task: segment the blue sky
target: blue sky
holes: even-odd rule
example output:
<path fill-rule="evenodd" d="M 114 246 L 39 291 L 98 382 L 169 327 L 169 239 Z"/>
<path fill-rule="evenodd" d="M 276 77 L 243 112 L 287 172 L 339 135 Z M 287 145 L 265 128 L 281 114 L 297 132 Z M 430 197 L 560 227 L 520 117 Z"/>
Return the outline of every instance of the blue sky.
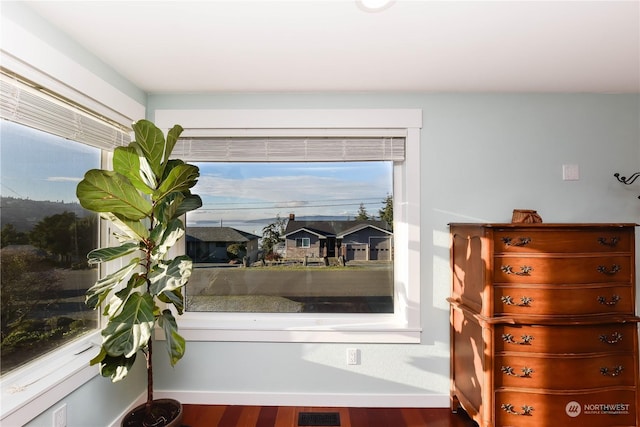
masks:
<path fill-rule="evenodd" d="M 10 197 L 37 200 L 76 202 L 75 187 L 89 168 L 99 167 L 99 150 L 79 143 L 73 143 L 65 139 L 2 120 L 0 138 L 0 163 L 1 181 L 0 194 L 5 197 Z"/>
<path fill-rule="evenodd" d="M 286 218 L 293 212 L 297 217 L 312 215 L 335 215 L 355 217 L 362 202 L 368 213 L 377 215 L 387 194 L 392 194 L 392 162 L 322 162 L 317 163 L 196 163 L 200 168 L 200 179 L 193 192 L 202 196 L 204 207 L 188 215 L 188 225 L 266 219 L 272 219 L 279 215 Z M 98 167 L 99 153 L 96 149 L 2 120 L 0 147 L 1 187 L 2 196 L 40 200 L 76 202 L 75 187 L 88 169 Z"/>
<path fill-rule="evenodd" d="M 353 217 L 357 214 L 360 203 L 364 203 L 369 214 L 377 214 L 386 195 L 392 193 L 392 162 L 321 162 L 317 163 L 220 163 L 211 164 L 196 163 L 200 168 L 201 177 L 193 192 L 203 197 L 203 208 L 190 214 L 189 223 L 205 221 L 251 220 L 264 218 L 287 217 L 293 212 L 297 217 L 311 215 L 344 215 Z"/>

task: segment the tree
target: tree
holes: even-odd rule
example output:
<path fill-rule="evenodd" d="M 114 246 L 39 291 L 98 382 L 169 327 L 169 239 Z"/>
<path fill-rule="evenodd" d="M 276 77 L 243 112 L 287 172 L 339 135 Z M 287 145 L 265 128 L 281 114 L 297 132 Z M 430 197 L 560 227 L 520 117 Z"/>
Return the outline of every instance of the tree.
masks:
<path fill-rule="evenodd" d="M 363 203 L 361 202 L 359 207 L 357 216 L 354 218 L 357 220 L 369 220 L 370 218 Z"/>
<path fill-rule="evenodd" d="M 263 252 L 265 256 L 272 253 L 274 249 L 277 244 L 284 241 L 283 237 L 287 223 L 287 219 L 282 218 L 277 214 L 275 221 L 269 224 L 263 228 L 262 246 Z"/>
<path fill-rule="evenodd" d="M 383 202 L 383 208 L 379 210 L 380 219 L 387 222 L 393 230 L 393 196 L 388 194 Z"/>
<path fill-rule="evenodd" d="M 65 211 L 61 214 L 57 214 L 43 218 L 39 223 L 37 223 L 29 235 L 30 242 L 35 246 L 57 256 L 59 261 L 68 261 L 71 254 L 76 253 L 76 223 L 78 219 L 75 213 Z"/>
<path fill-rule="evenodd" d="M 246 254 L 246 245 L 243 243 L 232 243 L 234 244 L 230 244 L 227 248 L 227 255 L 229 259 L 236 259 L 244 257 Z"/>
<path fill-rule="evenodd" d="M 15 250 L 3 249 L 0 253 L 1 279 L 1 345 L 3 353 L 9 350 L 9 346 L 5 340 L 15 332 L 34 332 L 25 329 L 25 321 L 32 317 L 33 311 L 47 300 L 52 300 L 61 289 L 61 282 L 59 277 L 45 258 L 29 250 Z"/>
<path fill-rule="evenodd" d="M 12 223 L 10 223 L 3 226 L 1 232 L 1 247 L 5 247 L 9 245 L 23 245 L 29 243 L 28 237 L 26 233 L 17 231 Z"/>

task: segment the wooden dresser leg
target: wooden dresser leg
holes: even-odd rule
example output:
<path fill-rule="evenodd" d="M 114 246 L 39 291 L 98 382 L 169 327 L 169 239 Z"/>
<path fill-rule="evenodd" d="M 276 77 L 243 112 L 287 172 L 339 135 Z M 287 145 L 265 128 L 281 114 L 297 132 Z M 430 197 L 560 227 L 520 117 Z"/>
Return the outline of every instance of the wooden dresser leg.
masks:
<path fill-rule="evenodd" d="M 450 400 L 450 404 L 451 412 L 455 414 L 457 413 L 459 408 L 460 408 L 460 403 L 458 399 L 455 395 L 451 395 Z"/>

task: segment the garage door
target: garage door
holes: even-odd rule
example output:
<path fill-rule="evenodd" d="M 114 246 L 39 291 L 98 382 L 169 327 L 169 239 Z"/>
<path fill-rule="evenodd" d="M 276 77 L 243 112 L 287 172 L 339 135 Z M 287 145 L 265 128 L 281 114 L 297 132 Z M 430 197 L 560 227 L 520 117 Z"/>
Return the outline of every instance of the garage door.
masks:
<path fill-rule="evenodd" d="M 360 244 L 352 243 L 347 245 L 347 261 L 355 260 L 358 261 L 366 261 L 367 257 L 368 245 L 366 244 Z"/>
<path fill-rule="evenodd" d="M 370 237 L 370 253 L 369 260 L 384 260 L 386 261 L 391 260 L 391 237 Z"/>

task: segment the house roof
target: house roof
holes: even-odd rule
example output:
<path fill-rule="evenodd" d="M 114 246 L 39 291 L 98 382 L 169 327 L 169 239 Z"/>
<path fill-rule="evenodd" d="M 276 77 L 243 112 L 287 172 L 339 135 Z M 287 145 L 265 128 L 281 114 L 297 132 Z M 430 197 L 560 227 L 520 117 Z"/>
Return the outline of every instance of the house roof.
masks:
<path fill-rule="evenodd" d="M 285 236 L 296 233 L 304 229 L 316 235 L 325 237 L 332 236 L 336 236 L 340 237 L 360 230 L 367 227 L 373 227 L 391 234 L 390 227 L 385 221 L 365 220 L 350 220 L 342 221 L 338 220 L 322 221 L 309 221 L 289 220 L 285 232 Z"/>
<path fill-rule="evenodd" d="M 229 242 L 238 243 L 251 241 L 261 238 L 259 236 L 230 227 L 187 227 L 186 237 L 187 241 L 225 242 Z"/>
<path fill-rule="evenodd" d="M 337 236 L 339 238 L 343 238 L 348 235 L 359 231 L 366 228 L 373 228 L 383 232 L 387 234 L 392 235 L 392 231 L 388 230 L 389 229 L 382 228 L 374 224 L 360 223 L 344 231 Z"/>

